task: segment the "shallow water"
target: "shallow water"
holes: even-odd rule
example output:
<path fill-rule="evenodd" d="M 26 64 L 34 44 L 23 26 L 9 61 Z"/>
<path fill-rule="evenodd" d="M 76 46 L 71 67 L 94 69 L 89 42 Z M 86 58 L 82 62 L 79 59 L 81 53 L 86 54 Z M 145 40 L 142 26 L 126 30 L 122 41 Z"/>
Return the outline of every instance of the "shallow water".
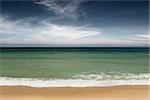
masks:
<path fill-rule="evenodd" d="M 0 67 L 1 71 L 0 73 L 1 77 L 32 78 L 46 78 L 65 79 L 69 79 L 76 75 L 81 74 L 85 75 L 94 74 L 98 75 L 103 74 L 103 73 L 112 75 L 114 74 L 125 73 L 134 74 L 149 73 L 149 69 L 148 62 L 149 55 L 148 48 L 62 48 L 64 49 L 56 48 L 36 48 L 25 49 L 27 48 L 19 49 L 14 49 L 6 48 L 1 50 L 0 63 Z"/>

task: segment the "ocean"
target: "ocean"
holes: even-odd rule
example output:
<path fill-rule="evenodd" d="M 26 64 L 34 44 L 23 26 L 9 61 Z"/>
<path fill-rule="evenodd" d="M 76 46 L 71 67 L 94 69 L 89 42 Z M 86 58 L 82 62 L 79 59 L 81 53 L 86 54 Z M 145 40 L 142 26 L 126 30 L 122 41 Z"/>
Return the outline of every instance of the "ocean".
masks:
<path fill-rule="evenodd" d="M 149 64 L 149 48 L 143 47 L 19 47 L 21 48 L 15 47 L 0 47 L 0 85 L 20 85 L 36 87 L 74 87 L 105 86 L 128 85 L 146 85 L 150 84 L 149 79 L 150 79 Z"/>

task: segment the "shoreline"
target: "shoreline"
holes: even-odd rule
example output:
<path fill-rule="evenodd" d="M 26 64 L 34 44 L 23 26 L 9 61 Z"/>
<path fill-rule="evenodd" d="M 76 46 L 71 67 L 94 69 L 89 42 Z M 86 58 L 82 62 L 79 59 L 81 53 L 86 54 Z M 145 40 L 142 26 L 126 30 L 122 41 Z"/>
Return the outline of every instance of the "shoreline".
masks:
<path fill-rule="evenodd" d="M 125 79 L 120 79 L 126 74 L 122 74 L 116 75 L 116 76 L 112 78 L 111 75 L 101 75 L 93 74 L 85 75 L 81 75 L 74 77 L 77 79 L 53 79 L 35 78 L 18 78 L 4 77 L 0 77 L 0 86 L 18 86 L 41 87 L 74 87 L 106 87 L 115 86 L 136 85 L 150 85 L 150 82 L 147 80 L 150 79 L 150 73 L 146 73 L 148 74 L 132 75 L 134 74 L 128 75 L 127 75 Z M 110 79 L 107 79 L 108 78 Z"/>
<path fill-rule="evenodd" d="M 0 86 L 0 98 L 3 100 L 101 100 L 99 99 L 106 100 L 149 100 L 150 98 L 150 85 L 134 85 L 132 86 L 120 86 L 102 87 L 50 87 L 38 88 L 22 86 Z"/>

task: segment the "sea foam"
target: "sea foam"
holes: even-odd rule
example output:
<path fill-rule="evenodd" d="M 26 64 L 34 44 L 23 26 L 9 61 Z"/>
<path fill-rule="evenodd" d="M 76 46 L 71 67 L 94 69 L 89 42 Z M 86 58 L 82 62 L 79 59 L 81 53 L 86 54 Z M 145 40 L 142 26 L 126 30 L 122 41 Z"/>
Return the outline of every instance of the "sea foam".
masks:
<path fill-rule="evenodd" d="M 97 74 L 83 75 L 79 74 L 72 77 L 74 78 L 71 79 L 53 79 L 35 78 L 16 78 L 4 77 L 0 77 L 0 86 L 22 86 L 39 87 L 102 87 L 113 86 L 130 85 L 150 85 L 150 80 L 149 82 L 150 76 L 150 74 L 131 75 L 132 74 L 122 76 L 118 75 L 119 76 L 115 75 L 95 75 Z"/>

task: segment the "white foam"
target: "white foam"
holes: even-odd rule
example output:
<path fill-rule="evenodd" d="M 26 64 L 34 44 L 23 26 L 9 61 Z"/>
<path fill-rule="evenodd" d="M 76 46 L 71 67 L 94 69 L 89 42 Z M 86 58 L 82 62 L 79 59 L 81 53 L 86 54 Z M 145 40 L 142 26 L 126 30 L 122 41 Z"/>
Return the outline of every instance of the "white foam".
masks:
<path fill-rule="evenodd" d="M 100 74 L 77 74 L 72 77 L 72 78 L 79 79 L 94 80 L 92 79 L 97 80 L 134 80 L 132 79 L 137 80 L 150 79 L 150 73 L 137 74 L 129 73 L 102 73 Z"/>
<path fill-rule="evenodd" d="M 124 80 L 103 80 L 87 79 L 89 80 L 83 79 L 49 79 L 49 80 L 33 78 L 12 78 L 4 77 L 0 77 L 0 86 L 22 86 L 39 87 L 101 87 L 112 86 L 129 85 L 150 85 L 150 81 L 147 79 L 134 79 L 126 80 L 128 79 Z"/>

